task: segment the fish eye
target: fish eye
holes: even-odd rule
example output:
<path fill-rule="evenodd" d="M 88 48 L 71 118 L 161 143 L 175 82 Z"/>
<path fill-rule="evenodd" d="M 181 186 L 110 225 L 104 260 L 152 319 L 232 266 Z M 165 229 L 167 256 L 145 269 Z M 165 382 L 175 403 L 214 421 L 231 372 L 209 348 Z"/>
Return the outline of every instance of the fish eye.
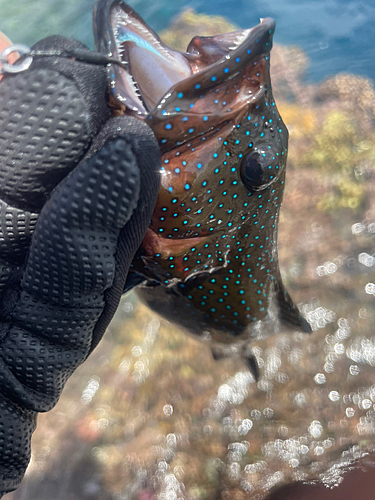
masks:
<path fill-rule="evenodd" d="M 274 153 L 269 149 L 261 145 L 254 150 L 248 153 L 242 160 L 240 167 L 240 177 L 245 187 L 251 192 L 263 190 L 278 179 L 283 167 L 283 161 L 280 161 Z"/>
<path fill-rule="evenodd" d="M 256 152 L 252 152 L 244 157 L 241 163 L 240 170 L 240 174 L 242 181 L 247 188 L 251 191 L 255 190 L 264 184 L 262 163 L 260 155 Z"/>

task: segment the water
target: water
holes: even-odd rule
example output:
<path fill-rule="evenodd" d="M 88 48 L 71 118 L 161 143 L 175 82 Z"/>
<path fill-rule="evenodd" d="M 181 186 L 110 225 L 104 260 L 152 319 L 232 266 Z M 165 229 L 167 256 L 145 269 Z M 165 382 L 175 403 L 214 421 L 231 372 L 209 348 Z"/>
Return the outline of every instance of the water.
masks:
<path fill-rule="evenodd" d="M 245 28 L 251 27 L 259 22 L 260 17 L 272 16 L 277 20 L 277 27 L 275 41 L 282 44 L 302 47 L 312 62 L 306 77 L 313 81 L 318 81 L 329 75 L 341 72 L 355 73 L 375 79 L 375 32 L 373 28 L 375 20 L 375 3 L 371 0 L 358 1 L 348 0 L 240 0 L 234 2 L 223 0 L 193 0 L 178 2 L 171 0 L 130 0 L 129 2 L 156 31 L 165 29 L 173 17 L 179 14 L 181 8 L 192 7 L 199 13 L 224 16 L 240 27 Z M 75 37 L 92 46 L 91 23 L 92 0 L 57 2 L 58 1 L 37 0 L 33 2 L 0 0 L 0 10 L 1 14 L 0 27 L 14 41 L 31 44 L 38 39 L 49 34 L 61 34 Z"/>
<path fill-rule="evenodd" d="M 56 409 L 39 417 L 39 427 L 33 438 L 33 459 L 24 483 L 12 499 L 149 500 L 263 499 L 273 487 L 294 481 L 319 481 L 330 487 L 341 483 L 346 469 L 374 447 L 375 425 L 375 271 L 375 92 L 367 82 L 353 76 L 331 80 L 327 86 L 313 83 L 341 71 L 375 77 L 372 65 L 374 33 L 369 29 L 375 14 L 371 2 L 267 1 L 251 3 L 189 2 L 199 12 L 225 15 L 240 26 L 253 25 L 261 15 L 272 15 L 278 22 L 276 42 L 301 46 L 310 57 L 309 86 L 302 78 L 289 51 L 279 46 L 272 56 L 274 86 L 277 104 L 290 132 L 290 143 L 286 193 L 281 215 L 279 243 L 280 262 L 285 284 L 313 327 L 312 336 L 288 332 L 255 343 L 254 348 L 262 376 L 258 384 L 237 359 L 214 362 L 208 349 L 138 304 L 133 294 L 125 298 L 102 344 L 70 380 Z M 0 21 L 10 29 L 3 28 L 14 40 L 27 42 L 54 30 L 88 41 L 91 3 L 50 3 L 43 11 L 41 1 L 36 7 L 18 3 L 19 15 Z M 141 0 L 136 7 L 158 29 L 164 28 L 179 9 L 176 2 L 151 3 Z M 13 7 L 0 0 L 0 6 Z M 24 24 L 27 12 L 31 20 Z"/>

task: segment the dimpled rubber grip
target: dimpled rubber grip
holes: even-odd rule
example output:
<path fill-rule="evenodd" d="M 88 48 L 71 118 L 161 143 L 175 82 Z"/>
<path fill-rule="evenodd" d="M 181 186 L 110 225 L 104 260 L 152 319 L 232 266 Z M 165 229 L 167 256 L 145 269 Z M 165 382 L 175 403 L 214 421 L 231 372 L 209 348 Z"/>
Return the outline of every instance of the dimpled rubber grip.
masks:
<path fill-rule="evenodd" d="M 105 68 L 54 57 L 46 57 L 34 60 L 28 71 L 12 75 L 4 75 L 0 85 L 0 288 L 0 339 L 4 332 L 3 317 L 7 315 L 9 307 L 3 308 L 3 292 L 23 265 L 40 210 L 53 189 L 77 164 L 85 154 L 94 137 L 109 117 L 109 111 L 105 102 L 107 86 Z M 61 37 L 51 37 L 39 42 L 34 46 L 35 50 L 86 49 L 81 43 Z"/>
<path fill-rule="evenodd" d="M 140 188 L 140 173 L 135 155 L 129 142 L 124 137 L 117 137 L 107 142 L 102 149 L 82 163 L 58 186 L 41 211 L 33 237 L 28 260 L 21 287 L 0 349 L 0 492 L 10 491 L 18 486 L 30 458 L 30 439 L 35 426 L 37 412 L 49 410 L 56 403 L 66 381 L 78 365 L 84 361 L 91 348 L 93 330 L 105 306 L 104 292 L 112 286 L 115 273 L 115 257 L 120 230 L 126 225 L 138 203 Z"/>
<path fill-rule="evenodd" d="M 12 315 L 12 324 L 1 345 L 0 358 L 0 386 L 12 395 L 13 400 L 36 411 L 46 411 L 56 402 L 66 380 L 74 370 L 85 358 L 91 346 L 92 331 L 104 307 L 104 292 L 112 286 L 115 270 L 115 257 L 119 232 L 126 224 L 138 202 L 140 179 L 136 159 L 129 146 L 122 137 L 109 142 L 102 150 L 79 166 L 59 186 L 43 208 L 34 234 L 26 268 L 21 285 L 22 291 Z"/>
<path fill-rule="evenodd" d="M 38 217 L 38 213 L 33 213 L 12 207 L 0 199 L 0 255 L 9 262 L 16 263 L 22 263 L 25 257 Z"/>
<path fill-rule="evenodd" d="M 0 198 L 11 205 L 28 210 L 41 208 L 52 189 L 57 185 L 78 162 L 91 141 L 87 125 L 87 116 L 84 101 L 75 84 L 58 73 L 47 69 L 40 69 L 19 74 L 14 78 L 6 78 L 0 87 Z"/>
<path fill-rule="evenodd" d="M 4 309 L 4 302 L 2 298 L 4 291 L 10 280 L 12 275 L 18 272 L 27 254 L 32 234 L 35 228 L 38 214 L 28 212 L 9 206 L 0 199 L 0 253 L 1 257 L 0 262 L 0 340 L 2 337 L 2 323 L 1 318 L 7 317 L 7 313 Z"/>
<path fill-rule="evenodd" d="M 4 74 L 0 87 L 0 198 L 11 206 L 32 212 L 39 212 L 51 192 L 56 186 L 80 161 L 94 138 L 109 117 L 110 113 L 106 105 L 107 83 L 105 68 L 77 61 L 73 58 L 49 57 L 36 57 L 27 71 L 15 74 Z M 84 45 L 77 41 L 57 36 L 53 36 L 40 41 L 31 48 L 36 51 L 56 52 L 75 49 L 88 50 Z"/>
<path fill-rule="evenodd" d="M 36 426 L 37 414 L 33 411 L 23 408 L 6 397 L 0 394 L 0 448 L 1 452 L 0 461 L 0 499 L 4 493 L 14 490 L 19 486 L 30 459 L 31 449 L 30 443 L 32 434 Z"/>
<path fill-rule="evenodd" d="M 156 200 L 159 185 L 160 151 L 151 129 L 138 120 L 126 117 L 107 120 L 109 114 L 105 99 L 107 88 L 105 69 L 68 59 L 49 56 L 35 60 L 27 73 L 3 77 L 0 86 L 0 154 L 0 495 L 15 489 L 21 481 L 30 458 L 30 439 L 35 428 L 37 412 L 50 410 L 57 401 L 67 379 L 99 342 L 118 305 L 130 264 L 147 228 Z M 60 37 L 50 37 L 33 46 L 35 50 L 63 50 L 83 46 L 77 42 Z"/>

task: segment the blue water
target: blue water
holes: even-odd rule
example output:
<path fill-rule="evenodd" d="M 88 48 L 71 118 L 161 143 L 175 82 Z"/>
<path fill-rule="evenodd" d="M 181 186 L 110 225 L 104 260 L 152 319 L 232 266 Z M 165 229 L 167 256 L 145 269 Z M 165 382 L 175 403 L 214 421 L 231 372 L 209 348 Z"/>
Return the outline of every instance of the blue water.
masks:
<path fill-rule="evenodd" d="M 178 2 L 174 0 L 130 0 L 129 2 L 156 31 L 166 28 L 172 19 L 185 7 L 193 7 L 198 13 L 222 14 L 242 28 L 248 28 L 259 22 L 259 17 L 271 16 L 276 19 L 277 25 L 275 41 L 287 45 L 297 45 L 303 48 L 311 60 L 307 78 L 312 81 L 318 81 L 330 75 L 340 72 L 351 72 L 375 79 L 375 0 L 354 1 L 349 0 L 193 0 Z M 33 2 L 21 0 L 0 0 L 0 9 L 1 15 L 0 26 L 14 41 L 30 43 L 47 34 L 57 33 L 75 37 L 92 46 L 91 23 L 91 13 L 94 0 L 57 0 L 34 0 Z"/>

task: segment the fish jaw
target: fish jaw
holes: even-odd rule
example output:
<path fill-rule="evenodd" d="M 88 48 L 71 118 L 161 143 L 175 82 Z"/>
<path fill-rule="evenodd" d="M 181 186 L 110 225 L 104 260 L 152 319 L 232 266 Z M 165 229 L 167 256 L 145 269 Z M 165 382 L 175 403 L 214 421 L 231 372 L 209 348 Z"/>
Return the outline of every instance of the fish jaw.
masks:
<path fill-rule="evenodd" d="M 121 0 L 97 0 L 94 9 L 94 31 L 95 45 L 97 50 L 123 61 L 123 67 L 109 64 L 108 71 L 111 88 L 112 104 L 128 114 L 135 114 L 141 119 L 152 113 L 163 112 L 165 97 L 176 85 L 187 80 L 186 85 L 196 91 L 194 77 L 216 67 L 220 71 L 212 73 L 211 87 L 219 85 L 248 64 L 248 60 L 270 51 L 275 24 L 271 18 L 262 19 L 259 25 L 254 28 L 212 37 L 194 37 L 190 43 L 186 52 L 175 51 L 164 44 L 156 34 L 131 7 Z M 202 79 L 208 81 L 208 75 Z"/>
<path fill-rule="evenodd" d="M 120 0 L 98 0 L 94 8 L 94 33 L 96 49 L 123 61 L 124 68 L 112 65 L 107 68 L 113 97 L 112 103 L 120 107 L 129 114 L 134 114 L 140 118 L 145 117 L 148 113 L 175 82 L 188 76 L 191 71 L 189 65 L 179 53 L 168 48 L 155 33 L 130 6 Z M 138 80 L 143 80 L 143 96 L 141 93 L 138 84 Z M 140 60 L 144 64 L 137 64 Z"/>

